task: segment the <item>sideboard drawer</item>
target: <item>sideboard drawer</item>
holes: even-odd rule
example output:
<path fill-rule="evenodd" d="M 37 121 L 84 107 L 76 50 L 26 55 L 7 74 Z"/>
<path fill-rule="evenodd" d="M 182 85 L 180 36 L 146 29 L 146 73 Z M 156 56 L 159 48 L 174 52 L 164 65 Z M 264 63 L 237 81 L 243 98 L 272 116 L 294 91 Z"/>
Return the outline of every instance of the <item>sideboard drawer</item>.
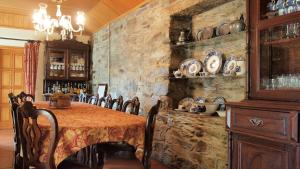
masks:
<path fill-rule="evenodd" d="M 231 108 L 231 126 L 231 130 L 239 131 L 263 137 L 270 138 L 285 140 L 290 141 L 298 141 L 298 113 L 294 112 L 279 112 L 273 111 L 259 110 L 239 108 L 233 107 L 235 108 Z"/>

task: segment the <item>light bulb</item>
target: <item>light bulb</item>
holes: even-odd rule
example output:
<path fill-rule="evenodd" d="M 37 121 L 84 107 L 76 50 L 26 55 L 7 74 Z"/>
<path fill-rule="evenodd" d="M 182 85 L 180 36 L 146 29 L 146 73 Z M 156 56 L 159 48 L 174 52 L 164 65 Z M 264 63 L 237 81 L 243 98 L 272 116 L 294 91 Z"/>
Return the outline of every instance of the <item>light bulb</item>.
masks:
<path fill-rule="evenodd" d="M 57 5 L 57 8 L 56 15 L 58 18 L 62 16 L 62 11 L 61 13 L 60 5 Z"/>
<path fill-rule="evenodd" d="M 85 25 L 85 13 L 81 11 L 79 11 L 77 12 L 76 23 L 78 25 Z"/>
<path fill-rule="evenodd" d="M 38 23 L 40 19 L 39 11 L 36 9 L 35 8 L 33 15 L 32 14 L 33 22 L 34 23 Z"/>

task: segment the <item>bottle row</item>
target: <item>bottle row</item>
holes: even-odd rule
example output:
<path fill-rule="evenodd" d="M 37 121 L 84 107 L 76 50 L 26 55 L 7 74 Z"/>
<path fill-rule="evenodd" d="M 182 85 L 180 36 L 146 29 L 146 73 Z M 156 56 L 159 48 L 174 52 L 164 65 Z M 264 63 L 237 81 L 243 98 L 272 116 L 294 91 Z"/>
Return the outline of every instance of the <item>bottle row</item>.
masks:
<path fill-rule="evenodd" d="M 75 94 L 86 93 L 88 91 L 89 87 L 88 83 L 82 82 L 60 82 L 57 81 L 53 82 L 46 82 L 44 87 L 44 91 L 47 93 L 52 93 L 59 92 Z"/>

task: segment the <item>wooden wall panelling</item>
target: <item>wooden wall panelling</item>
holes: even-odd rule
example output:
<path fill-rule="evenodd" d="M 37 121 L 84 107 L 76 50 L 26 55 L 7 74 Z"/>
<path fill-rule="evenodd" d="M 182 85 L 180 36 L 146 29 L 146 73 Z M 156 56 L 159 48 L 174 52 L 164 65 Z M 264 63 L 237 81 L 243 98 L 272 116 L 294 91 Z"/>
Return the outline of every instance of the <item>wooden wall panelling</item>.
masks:
<path fill-rule="evenodd" d="M 62 4 L 62 9 L 63 14 L 67 14 L 72 16 L 76 15 L 76 11 L 80 10 L 85 12 L 87 17 L 86 29 L 85 34 L 93 33 L 99 30 L 102 26 L 124 14 L 131 10 L 143 2 L 148 0 L 92 0 L 82 3 L 82 0 L 74 0 L 70 1 L 67 1 Z M 15 0 L 8 1 L 0 1 L 0 26 L 17 28 L 28 29 L 33 29 L 32 20 L 32 14 L 33 10 L 38 8 L 39 0 L 21 0 L 23 1 Z M 44 1 L 48 6 L 48 12 L 51 16 L 55 16 L 56 6 L 52 1 L 48 0 Z"/>

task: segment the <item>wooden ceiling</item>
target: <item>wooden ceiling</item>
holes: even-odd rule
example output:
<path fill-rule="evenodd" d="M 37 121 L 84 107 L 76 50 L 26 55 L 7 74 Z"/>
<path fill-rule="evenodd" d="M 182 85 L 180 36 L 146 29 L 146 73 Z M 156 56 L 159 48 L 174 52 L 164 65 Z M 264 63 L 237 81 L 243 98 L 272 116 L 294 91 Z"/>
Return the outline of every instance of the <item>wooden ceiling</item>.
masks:
<path fill-rule="evenodd" d="M 64 1 L 61 6 L 62 14 L 66 15 L 70 15 L 75 18 L 76 11 L 84 11 L 86 14 L 86 19 L 85 34 L 90 34 L 96 32 L 103 26 L 113 20 L 145 2 L 146 0 L 62 0 Z M 33 29 L 32 22 L 32 14 L 34 9 L 38 9 L 38 5 L 41 1 L 48 5 L 48 11 L 52 17 L 55 17 L 56 6 L 53 0 L 0 0 L 0 26 L 27 29 Z"/>

